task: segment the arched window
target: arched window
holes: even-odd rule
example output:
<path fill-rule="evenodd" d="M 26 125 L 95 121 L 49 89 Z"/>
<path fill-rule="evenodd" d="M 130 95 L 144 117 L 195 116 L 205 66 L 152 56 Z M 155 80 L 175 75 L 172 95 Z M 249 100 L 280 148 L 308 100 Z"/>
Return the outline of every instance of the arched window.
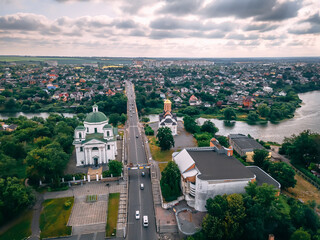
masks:
<path fill-rule="evenodd" d="M 87 126 L 87 132 L 89 132 L 89 128 Z"/>
<path fill-rule="evenodd" d="M 82 134 L 80 132 L 79 134 L 79 138 L 81 139 L 82 138 Z"/>
<path fill-rule="evenodd" d="M 107 136 L 110 136 L 110 134 L 108 130 L 107 132 Z"/>

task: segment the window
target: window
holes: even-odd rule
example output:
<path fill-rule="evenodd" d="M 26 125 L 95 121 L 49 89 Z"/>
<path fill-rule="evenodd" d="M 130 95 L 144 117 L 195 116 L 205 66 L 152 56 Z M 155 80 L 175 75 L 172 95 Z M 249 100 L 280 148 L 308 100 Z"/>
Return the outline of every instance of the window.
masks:
<path fill-rule="evenodd" d="M 83 152 L 83 147 L 80 147 L 80 152 Z"/>
<path fill-rule="evenodd" d="M 94 128 L 95 133 L 97 133 L 97 128 Z"/>
<path fill-rule="evenodd" d="M 110 150 L 110 145 L 107 145 L 107 149 Z"/>
<path fill-rule="evenodd" d="M 89 132 L 89 128 L 87 126 L 87 132 Z"/>
<path fill-rule="evenodd" d="M 110 134 L 108 130 L 107 132 L 107 136 L 110 136 Z"/>
<path fill-rule="evenodd" d="M 80 132 L 79 134 L 79 138 L 81 139 L 82 138 L 82 134 Z"/>
<path fill-rule="evenodd" d="M 98 147 L 93 147 L 92 150 L 98 150 Z"/>

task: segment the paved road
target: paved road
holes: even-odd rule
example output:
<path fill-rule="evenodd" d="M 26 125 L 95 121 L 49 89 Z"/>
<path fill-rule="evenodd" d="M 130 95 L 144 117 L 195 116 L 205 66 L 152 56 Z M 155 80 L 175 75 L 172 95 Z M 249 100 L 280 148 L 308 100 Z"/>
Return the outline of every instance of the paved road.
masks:
<path fill-rule="evenodd" d="M 157 238 L 155 223 L 155 216 L 153 207 L 153 203 L 150 174 L 149 170 L 143 169 L 145 170 L 129 170 L 129 196 L 128 219 L 128 224 L 127 239 L 138 240 L 152 240 Z M 127 143 L 128 149 L 128 159 L 129 163 L 133 163 L 134 165 L 139 164 L 147 163 L 143 144 L 139 129 L 139 124 L 135 101 L 135 96 L 132 84 L 127 82 L 126 89 L 128 100 L 128 135 Z M 144 215 L 147 215 L 149 220 L 149 227 L 143 227 L 142 220 Z M 135 219 L 135 210 L 139 210 L 141 216 L 139 221 Z M 144 190 L 139 189 L 142 182 L 144 185 Z M 140 176 L 142 171 L 146 173 L 145 177 Z"/>

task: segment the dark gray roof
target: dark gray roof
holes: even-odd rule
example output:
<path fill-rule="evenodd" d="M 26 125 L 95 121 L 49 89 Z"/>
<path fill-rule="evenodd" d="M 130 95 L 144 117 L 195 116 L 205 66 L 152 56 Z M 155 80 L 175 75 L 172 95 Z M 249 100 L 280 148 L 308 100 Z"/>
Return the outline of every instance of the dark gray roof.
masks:
<path fill-rule="evenodd" d="M 268 174 L 260 168 L 256 166 L 247 166 L 247 170 L 248 169 L 253 173 L 256 175 L 256 179 L 258 186 L 260 186 L 264 183 L 275 186 L 276 188 L 280 189 L 281 186 L 279 182 L 278 182 L 274 179 Z"/>
<path fill-rule="evenodd" d="M 229 138 L 231 138 L 234 142 L 241 150 L 246 151 L 252 151 L 256 149 L 264 149 L 264 147 L 254 139 L 252 138 L 250 138 L 244 135 L 238 134 L 230 134 Z"/>
<path fill-rule="evenodd" d="M 190 150 L 186 149 L 195 162 L 196 166 L 199 170 L 201 174 L 198 175 L 199 178 L 203 180 L 210 180 L 237 179 L 241 179 L 254 178 L 254 174 L 250 171 L 240 162 L 235 158 L 233 156 L 229 157 L 223 153 L 217 153 L 214 149 L 210 150 Z"/>
<path fill-rule="evenodd" d="M 159 114 L 159 119 L 160 123 L 165 117 L 165 113 L 167 112 L 163 111 L 163 113 Z M 175 113 L 170 112 L 171 117 L 177 121 L 177 118 Z"/>
<path fill-rule="evenodd" d="M 163 121 L 166 123 L 172 123 L 173 122 L 172 119 L 168 118 L 167 118 Z"/>

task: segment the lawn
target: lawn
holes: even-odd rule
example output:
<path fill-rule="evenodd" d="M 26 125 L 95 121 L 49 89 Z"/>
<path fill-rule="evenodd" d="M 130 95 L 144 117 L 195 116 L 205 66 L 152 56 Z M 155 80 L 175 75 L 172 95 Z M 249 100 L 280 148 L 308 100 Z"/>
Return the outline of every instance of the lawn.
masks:
<path fill-rule="evenodd" d="M 108 209 L 107 221 L 106 230 L 106 237 L 108 237 L 115 236 L 116 234 L 117 221 L 118 215 L 119 201 L 120 197 L 120 193 L 111 193 L 109 194 Z"/>
<path fill-rule="evenodd" d="M 297 181 L 295 188 L 290 188 L 285 192 L 290 196 L 301 200 L 304 202 L 315 200 L 318 205 L 320 205 L 320 191 L 316 189 L 313 185 L 304 179 L 300 176 L 296 174 L 295 177 L 295 178 Z"/>
<path fill-rule="evenodd" d="M 65 197 L 67 198 L 49 199 L 43 202 L 43 209 L 41 213 L 40 220 L 41 238 L 55 237 L 71 235 L 72 227 L 67 225 L 74 201 L 74 197 Z M 67 209 L 64 204 L 70 200 L 71 204 Z"/>
<path fill-rule="evenodd" d="M 32 210 L 28 210 L 30 211 L 25 212 L 21 218 L 19 220 L 16 225 L 13 226 L 0 236 L 0 240 L 9 240 L 7 239 L 14 240 L 20 240 L 28 237 L 31 235 L 31 231 L 32 213 L 33 213 Z"/>

